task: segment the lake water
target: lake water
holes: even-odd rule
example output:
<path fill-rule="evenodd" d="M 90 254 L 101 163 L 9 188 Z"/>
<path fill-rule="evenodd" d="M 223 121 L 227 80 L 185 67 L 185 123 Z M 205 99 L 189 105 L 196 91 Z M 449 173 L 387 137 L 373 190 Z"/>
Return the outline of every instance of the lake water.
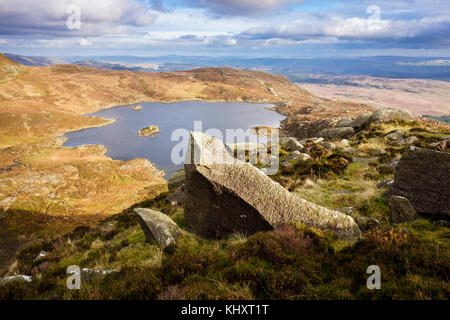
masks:
<path fill-rule="evenodd" d="M 136 111 L 130 108 L 139 104 L 116 107 L 89 114 L 89 116 L 99 116 L 103 118 L 114 118 L 117 122 L 101 127 L 85 129 L 69 133 L 65 135 L 67 139 L 63 146 L 74 146 L 94 144 L 101 144 L 106 146 L 108 150 L 106 155 L 114 159 L 126 161 L 137 158 L 146 158 L 166 172 L 166 179 L 182 165 L 174 165 L 171 159 L 172 148 L 181 142 L 171 140 L 173 130 L 182 128 L 190 131 L 194 129 L 194 121 L 202 121 L 203 132 L 208 129 L 215 128 L 221 130 L 225 136 L 225 129 L 242 129 L 246 130 L 258 126 L 266 126 L 279 127 L 280 121 L 285 117 L 275 112 L 265 108 L 274 106 L 269 104 L 261 104 L 189 101 L 169 104 L 155 103 L 140 103 L 142 110 Z M 159 133 L 153 137 L 138 137 L 138 130 L 151 125 L 159 126 Z"/>

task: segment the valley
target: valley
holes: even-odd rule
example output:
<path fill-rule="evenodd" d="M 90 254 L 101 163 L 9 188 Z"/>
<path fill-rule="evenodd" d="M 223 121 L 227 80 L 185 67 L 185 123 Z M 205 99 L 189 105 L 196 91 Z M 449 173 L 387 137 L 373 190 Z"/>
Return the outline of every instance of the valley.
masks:
<path fill-rule="evenodd" d="M 419 167 L 416 179 L 431 178 L 436 192 L 434 205 L 446 215 L 445 180 L 440 178 L 447 170 L 450 127 L 444 123 L 416 116 L 406 110 L 378 109 L 384 105 L 316 96 L 280 75 L 229 68 L 204 68 L 185 71 L 153 73 L 96 69 L 77 65 L 25 66 L 0 55 L 0 251 L 2 276 L 30 275 L 33 280 L 1 283 L 0 299 L 386 299 L 444 299 L 448 294 L 448 221 L 429 212 L 402 211 L 384 196 L 391 185 L 399 186 L 395 172 L 403 156 L 412 152 L 426 153 L 440 160 L 438 169 L 423 173 L 429 162 Z M 168 184 L 163 172 L 145 157 L 120 161 L 108 156 L 106 146 L 99 144 L 64 145 L 78 130 L 120 124 L 116 116 L 100 117 L 119 106 L 126 106 L 127 114 L 138 117 L 152 103 L 167 109 L 175 102 L 188 106 L 197 103 L 247 103 L 268 105 L 279 114 L 282 141 L 279 153 L 280 169 L 270 178 L 254 167 L 196 165 L 178 170 Z M 388 291 L 367 293 L 362 275 L 375 260 L 389 275 L 384 279 Z M 150 209 L 149 217 L 163 219 L 177 235 L 173 246 L 151 236 L 167 235 L 168 229 L 147 231 L 152 219 L 142 222 L 138 213 Z M 66 268 L 73 264 L 82 266 L 86 283 L 80 291 L 68 291 L 65 287 Z M 275 124 L 248 122 L 248 126 L 266 126 Z M 422 180 L 416 187 L 428 189 L 427 181 Z M 439 116 L 442 104 L 429 112 Z M 214 146 L 213 138 L 199 137 Z M 131 135 L 137 137 L 137 128 L 130 128 Z M 251 223 L 236 222 L 249 218 Z M 422 110 L 419 104 L 412 110 Z"/>

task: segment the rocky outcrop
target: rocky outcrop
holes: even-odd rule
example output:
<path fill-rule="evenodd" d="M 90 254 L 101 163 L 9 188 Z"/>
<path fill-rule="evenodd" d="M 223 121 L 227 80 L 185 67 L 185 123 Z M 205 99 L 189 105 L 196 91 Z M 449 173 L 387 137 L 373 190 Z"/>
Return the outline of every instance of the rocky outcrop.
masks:
<path fill-rule="evenodd" d="M 398 130 L 393 132 L 392 132 L 386 135 L 385 138 L 391 141 L 396 141 L 404 139 L 404 132 L 400 130 Z"/>
<path fill-rule="evenodd" d="M 294 138 L 289 138 L 289 139 L 286 143 L 286 148 L 291 151 L 301 151 L 304 147 L 303 145 Z"/>
<path fill-rule="evenodd" d="M 355 130 L 351 127 L 339 127 L 341 128 L 336 128 L 326 129 L 322 130 L 319 135 L 329 139 L 339 139 L 351 137 L 355 132 Z"/>
<path fill-rule="evenodd" d="M 240 232 L 251 234 L 259 231 L 270 230 L 279 225 L 287 223 L 296 222 L 323 229 L 329 229 L 343 239 L 356 239 L 360 237 L 361 231 L 351 217 L 336 211 L 326 209 L 303 199 L 291 193 L 251 164 L 236 164 L 232 162 L 223 144 L 218 140 L 199 132 L 191 132 L 191 140 L 185 165 L 186 176 L 184 205 L 185 217 L 185 222 L 188 228 L 201 236 L 213 238 L 221 238 L 233 232 Z M 229 159 L 225 163 L 216 160 Z"/>
<path fill-rule="evenodd" d="M 138 221 L 146 236 L 147 241 L 151 242 L 154 238 L 162 249 L 175 244 L 177 239 L 182 233 L 180 229 L 175 222 L 166 215 L 158 211 L 153 210 L 144 208 L 137 208 L 133 210 L 137 213 Z"/>
<path fill-rule="evenodd" d="M 403 155 L 396 168 L 394 182 L 392 186 L 384 196 L 389 197 L 394 195 L 408 198 L 418 213 L 424 213 L 441 216 L 450 216 L 450 153 L 417 148 L 413 148 Z"/>
<path fill-rule="evenodd" d="M 389 109 L 381 109 L 374 112 L 370 117 L 368 121 L 370 123 L 381 123 L 388 122 L 395 119 L 404 120 L 413 120 L 414 116 L 409 111 L 401 109 L 391 109 L 387 108 Z"/>
<path fill-rule="evenodd" d="M 399 196 L 393 196 L 390 198 L 389 205 L 392 220 L 395 224 L 413 221 L 417 219 L 417 214 L 409 200 L 407 198 Z"/>
<path fill-rule="evenodd" d="M 360 114 L 357 118 L 350 123 L 349 127 L 351 127 L 355 129 L 357 131 L 359 131 L 366 128 L 368 126 L 370 117 L 373 115 L 371 112 L 367 112 Z"/>
<path fill-rule="evenodd" d="M 185 175 L 184 168 L 181 168 L 174 173 L 173 173 L 168 182 L 168 186 L 169 190 L 174 190 L 184 185 L 185 177 Z"/>

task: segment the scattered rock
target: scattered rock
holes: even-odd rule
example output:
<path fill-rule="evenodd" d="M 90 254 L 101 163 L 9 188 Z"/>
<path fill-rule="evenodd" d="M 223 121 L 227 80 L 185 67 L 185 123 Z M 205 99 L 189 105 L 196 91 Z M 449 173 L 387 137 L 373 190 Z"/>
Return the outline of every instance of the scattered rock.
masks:
<path fill-rule="evenodd" d="M 326 138 L 331 139 L 339 139 L 351 137 L 355 132 L 353 128 L 351 127 L 339 127 L 341 128 L 337 128 L 325 129 L 320 132 L 320 135 Z"/>
<path fill-rule="evenodd" d="M 394 183 L 385 196 L 389 197 L 394 195 L 408 198 L 417 212 L 440 216 L 450 216 L 450 154 L 445 152 L 436 151 L 418 148 L 414 148 L 414 150 L 408 150 L 401 158 L 396 168 Z"/>
<path fill-rule="evenodd" d="M 375 156 L 379 156 L 386 155 L 387 153 L 387 151 L 383 149 L 378 149 L 376 150 L 371 153 Z"/>
<path fill-rule="evenodd" d="M 221 142 L 205 134 L 197 132 L 191 132 L 191 140 L 185 165 L 186 176 L 184 205 L 185 221 L 188 228 L 201 236 L 213 238 L 220 238 L 235 232 L 242 232 L 246 234 L 252 234 L 259 231 L 271 230 L 275 227 L 286 223 L 297 222 L 323 229 L 328 229 L 336 233 L 341 239 L 357 239 L 362 234 L 352 218 L 339 212 L 324 208 L 305 200 L 290 192 L 268 177 L 260 170 L 248 163 L 242 164 L 221 164 L 215 160 L 227 157 L 225 148 Z M 191 155 L 192 150 L 196 151 Z"/>
<path fill-rule="evenodd" d="M 381 164 L 379 167 L 379 169 L 384 170 L 386 172 L 395 172 L 396 167 L 397 167 L 400 160 L 399 159 L 395 159 L 387 163 Z"/>
<path fill-rule="evenodd" d="M 409 111 L 401 109 L 393 109 L 387 108 L 389 109 L 381 109 L 374 112 L 370 117 L 368 121 L 369 125 L 371 123 L 381 123 L 388 122 L 395 119 L 404 120 L 413 120 L 414 116 Z"/>
<path fill-rule="evenodd" d="M 345 139 L 342 139 L 340 143 L 341 143 L 342 146 L 346 147 L 350 147 L 350 143 L 349 140 Z"/>
<path fill-rule="evenodd" d="M 311 157 L 310 155 L 306 153 L 302 153 L 298 151 L 294 151 L 288 158 L 286 158 L 287 161 L 294 160 L 305 161 L 311 159 Z"/>
<path fill-rule="evenodd" d="M 351 127 L 351 125 L 353 122 L 353 120 L 344 118 L 344 119 L 339 120 L 336 125 L 335 127 L 337 128 L 344 127 Z"/>
<path fill-rule="evenodd" d="M 172 174 L 168 182 L 168 186 L 169 190 L 174 190 L 184 185 L 185 181 L 185 173 L 184 168 L 181 168 Z"/>
<path fill-rule="evenodd" d="M 417 219 L 417 214 L 409 200 L 407 198 L 400 196 L 392 196 L 389 201 L 389 205 L 392 221 L 396 224 L 413 221 Z"/>
<path fill-rule="evenodd" d="M 31 276 L 23 275 L 13 275 L 15 276 L 10 276 L 2 278 L 0 278 L 0 286 L 10 283 L 15 282 L 30 282 L 32 281 L 32 277 Z"/>
<path fill-rule="evenodd" d="M 89 282 L 94 281 L 92 280 L 98 279 L 110 274 L 116 273 L 120 271 L 119 269 L 96 270 L 87 268 L 83 268 L 81 271 L 81 277 L 82 281 Z"/>
<path fill-rule="evenodd" d="M 394 182 L 394 180 L 392 179 L 386 179 L 384 180 L 383 180 L 378 183 L 377 184 L 377 188 L 380 189 L 385 188 L 391 186 Z"/>
<path fill-rule="evenodd" d="M 355 154 L 356 150 L 354 148 L 350 147 L 343 147 L 342 149 L 341 147 L 341 152 L 348 155 L 352 155 Z"/>
<path fill-rule="evenodd" d="M 326 149 L 330 150 L 334 150 L 335 148 L 335 144 L 331 142 L 323 142 L 319 144 Z"/>
<path fill-rule="evenodd" d="M 36 256 L 35 261 L 36 261 L 46 257 L 48 254 L 47 252 L 43 251 L 42 251 Z"/>
<path fill-rule="evenodd" d="M 158 211 L 142 208 L 137 208 L 133 210 L 137 213 L 139 223 L 145 234 L 148 242 L 155 238 L 159 245 L 162 249 L 175 244 L 177 239 L 182 233 L 176 223 L 166 215 Z"/>
<path fill-rule="evenodd" d="M 439 151 L 446 151 L 448 148 L 450 144 L 450 140 L 444 140 L 435 143 L 431 143 L 430 146 L 432 148 Z"/>
<path fill-rule="evenodd" d="M 290 139 L 294 139 L 296 138 L 288 137 L 279 137 L 279 144 L 281 145 L 285 145 Z"/>
<path fill-rule="evenodd" d="M 369 218 L 364 216 L 355 216 L 354 219 L 358 226 L 362 231 L 366 231 L 373 228 L 377 227 L 380 223 L 377 219 L 373 218 Z"/>
<path fill-rule="evenodd" d="M 311 137 L 313 138 L 309 138 L 301 140 L 300 143 L 305 144 L 307 143 L 318 144 L 324 141 L 324 138 L 322 137 Z"/>
<path fill-rule="evenodd" d="M 405 144 L 414 144 L 420 140 L 415 136 L 411 136 L 405 139 Z"/>
<path fill-rule="evenodd" d="M 294 138 L 290 138 L 287 142 L 286 145 L 287 149 L 291 151 L 299 151 L 303 149 L 304 147 L 303 145 Z"/>
<path fill-rule="evenodd" d="M 391 141 L 396 141 L 403 140 L 404 138 L 404 132 L 400 130 L 395 131 L 385 136 L 385 138 Z"/>
<path fill-rule="evenodd" d="M 358 214 L 356 210 L 352 207 L 343 207 L 336 210 L 352 217 L 354 217 L 353 218 L 358 226 L 362 231 L 366 231 L 379 225 L 379 221 L 377 219 L 365 217 Z"/>
<path fill-rule="evenodd" d="M 360 114 L 355 120 L 353 120 L 349 125 L 349 127 L 351 127 L 355 129 L 357 131 L 359 131 L 367 127 L 369 123 L 369 120 L 372 115 L 372 113 L 371 112 L 368 112 Z"/>

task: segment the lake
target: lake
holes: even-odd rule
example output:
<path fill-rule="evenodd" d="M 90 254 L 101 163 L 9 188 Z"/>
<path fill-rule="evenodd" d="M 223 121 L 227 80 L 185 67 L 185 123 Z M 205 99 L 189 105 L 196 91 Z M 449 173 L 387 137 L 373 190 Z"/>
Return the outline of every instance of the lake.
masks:
<path fill-rule="evenodd" d="M 171 151 L 180 141 L 171 141 L 172 133 L 177 129 L 194 130 L 194 121 L 202 121 L 203 132 L 208 129 L 215 128 L 220 130 L 225 137 L 225 129 L 242 129 L 246 130 L 258 126 L 267 126 L 278 127 L 284 116 L 266 108 L 274 106 L 266 104 L 186 101 L 188 102 L 183 102 L 167 104 L 151 102 L 115 107 L 90 114 L 86 116 L 99 116 L 103 118 L 116 119 L 114 123 L 102 127 L 90 128 L 68 133 L 64 136 L 66 140 L 63 146 L 76 146 L 94 144 L 103 144 L 108 150 L 106 155 L 114 159 L 126 161 L 137 158 L 145 158 L 151 161 L 156 167 L 165 171 L 167 178 L 182 165 L 174 165 L 171 159 Z M 138 131 L 150 125 L 157 125 L 160 132 L 153 137 L 138 137 Z M 143 110 L 135 111 L 130 108 L 141 104 Z"/>

